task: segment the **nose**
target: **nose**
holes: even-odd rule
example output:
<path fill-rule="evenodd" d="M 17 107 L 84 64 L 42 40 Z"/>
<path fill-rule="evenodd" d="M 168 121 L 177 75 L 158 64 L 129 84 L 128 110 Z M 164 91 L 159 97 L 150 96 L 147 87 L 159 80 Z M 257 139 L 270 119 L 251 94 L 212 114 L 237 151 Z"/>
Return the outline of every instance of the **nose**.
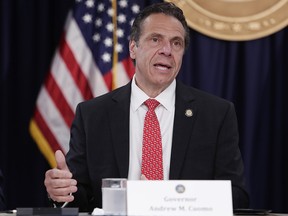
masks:
<path fill-rule="evenodd" d="M 160 48 L 159 53 L 167 56 L 171 56 L 172 49 L 171 45 L 169 41 L 163 41 L 162 47 Z"/>

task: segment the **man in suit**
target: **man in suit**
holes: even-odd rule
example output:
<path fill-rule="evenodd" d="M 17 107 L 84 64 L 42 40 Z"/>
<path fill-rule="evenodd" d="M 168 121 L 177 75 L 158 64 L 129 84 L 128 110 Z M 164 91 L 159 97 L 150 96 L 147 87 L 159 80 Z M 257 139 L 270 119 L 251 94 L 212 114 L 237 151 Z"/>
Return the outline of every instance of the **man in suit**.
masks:
<path fill-rule="evenodd" d="M 189 29 L 181 10 L 172 3 L 159 3 L 148 7 L 142 11 L 133 23 L 129 47 L 130 57 L 135 60 L 135 74 L 131 82 L 125 86 L 99 97 L 79 104 L 76 111 L 75 119 L 72 125 L 71 132 L 70 148 L 65 160 L 64 156 L 59 150 L 55 153 L 58 168 L 47 170 L 44 183 L 51 199 L 58 202 L 70 202 L 68 206 L 79 206 L 81 211 L 91 211 L 96 207 L 101 207 L 101 179 L 111 177 L 115 178 L 146 179 L 141 172 L 142 154 L 142 143 L 144 119 L 147 108 L 144 103 L 147 99 L 152 98 L 160 102 L 155 111 L 160 124 L 163 153 L 163 171 L 164 179 L 231 180 L 232 184 L 233 202 L 233 208 L 243 208 L 248 207 L 248 196 L 245 190 L 243 165 L 240 151 L 238 145 L 238 132 L 236 114 L 232 103 L 187 86 L 175 80 L 181 66 L 183 54 L 188 45 L 189 37 Z"/>
<path fill-rule="evenodd" d="M 5 210 L 6 206 L 5 203 L 4 188 L 4 178 L 2 174 L 2 172 L 0 169 L 0 210 Z"/>

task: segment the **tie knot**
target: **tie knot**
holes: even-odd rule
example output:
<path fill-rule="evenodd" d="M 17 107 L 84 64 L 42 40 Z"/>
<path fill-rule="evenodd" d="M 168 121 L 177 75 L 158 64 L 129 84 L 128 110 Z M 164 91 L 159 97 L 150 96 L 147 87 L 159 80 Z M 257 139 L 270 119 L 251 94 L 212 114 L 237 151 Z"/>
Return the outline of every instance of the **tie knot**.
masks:
<path fill-rule="evenodd" d="M 157 100 L 153 99 L 147 99 L 144 103 L 148 108 L 148 110 L 155 110 L 156 107 L 160 104 Z"/>

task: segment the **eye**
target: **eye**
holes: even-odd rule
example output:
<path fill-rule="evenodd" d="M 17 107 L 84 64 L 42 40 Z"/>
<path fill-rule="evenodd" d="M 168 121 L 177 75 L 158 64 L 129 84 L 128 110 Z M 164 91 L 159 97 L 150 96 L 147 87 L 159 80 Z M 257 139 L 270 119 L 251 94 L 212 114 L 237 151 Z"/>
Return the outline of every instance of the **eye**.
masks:
<path fill-rule="evenodd" d="M 154 42 L 158 42 L 160 40 L 156 37 L 152 37 L 152 41 Z"/>
<path fill-rule="evenodd" d="M 182 42 L 178 40 L 177 40 L 173 42 L 173 45 L 176 46 L 182 46 Z"/>
<path fill-rule="evenodd" d="M 184 43 L 182 42 L 184 41 L 179 40 L 175 40 L 175 42 L 174 40 L 172 44 L 175 49 L 181 49 L 182 48 Z"/>

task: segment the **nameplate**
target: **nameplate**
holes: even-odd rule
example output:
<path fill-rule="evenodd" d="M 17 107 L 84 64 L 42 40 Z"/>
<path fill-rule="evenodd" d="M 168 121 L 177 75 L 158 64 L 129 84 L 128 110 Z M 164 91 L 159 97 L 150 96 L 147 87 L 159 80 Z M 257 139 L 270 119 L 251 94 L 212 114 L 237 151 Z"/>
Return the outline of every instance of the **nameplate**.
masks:
<path fill-rule="evenodd" d="M 231 181 L 221 181 L 215 180 L 211 181 L 185 180 L 154 181 L 135 181 L 129 180 L 127 183 L 127 215 L 148 216 L 194 216 L 233 216 L 232 198 Z"/>

